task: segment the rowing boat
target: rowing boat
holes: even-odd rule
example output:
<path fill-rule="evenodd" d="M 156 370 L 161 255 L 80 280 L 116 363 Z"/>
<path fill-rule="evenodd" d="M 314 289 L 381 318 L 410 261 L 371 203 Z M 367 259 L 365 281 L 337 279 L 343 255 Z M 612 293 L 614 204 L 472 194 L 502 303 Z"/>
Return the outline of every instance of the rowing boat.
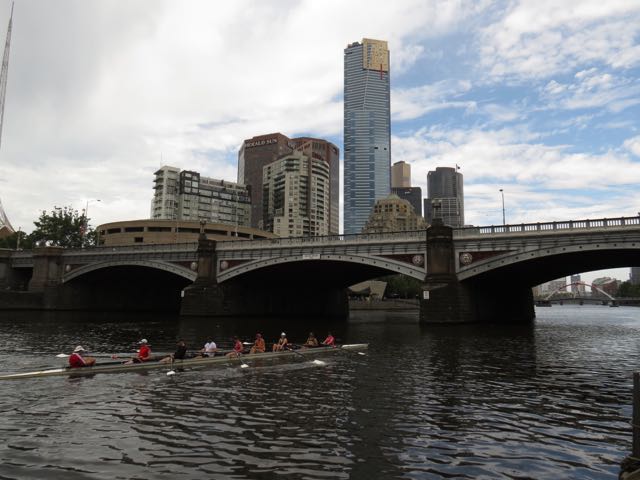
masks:
<path fill-rule="evenodd" d="M 252 360 L 276 358 L 290 358 L 298 355 L 311 356 L 334 353 L 342 351 L 360 351 L 368 348 L 368 344 L 347 344 L 342 346 L 330 347 L 304 348 L 295 351 L 287 350 L 279 352 L 244 354 L 239 357 L 216 356 L 212 357 L 197 357 L 180 360 L 175 360 L 170 364 L 157 361 L 151 361 L 139 363 L 126 364 L 119 362 L 111 362 L 76 368 L 57 368 L 19 373 L 0 375 L 0 380 L 12 380 L 58 376 L 85 376 L 100 373 L 120 373 L 167 368 L 193 368 L 210 365 L 233 365 L 242 364 Z"/>

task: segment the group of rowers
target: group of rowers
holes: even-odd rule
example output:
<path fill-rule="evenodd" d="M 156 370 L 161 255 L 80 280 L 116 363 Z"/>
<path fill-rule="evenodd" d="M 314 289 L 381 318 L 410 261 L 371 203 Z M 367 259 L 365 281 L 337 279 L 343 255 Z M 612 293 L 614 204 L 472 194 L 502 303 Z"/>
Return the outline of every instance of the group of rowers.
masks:
<path fill-rule="evenodd" d="M 289 343 L 285 332 L 282 332 L 277 342 L 272 344 L 272 353 L 300 348 L 335 347 L 335 339 L 330 331 L 324 341 L 320 343 L 313 332 L 309 333 L 307 340 L 300 346 Z M 69 357 L 69 368 L 75 368 L 93 366 L 97 360 L 92 357 L 85 356 L 86 350 L 81 346 L 77 346 Z M 124 364 L 139 363 L 159 359 L 151 357 L 151 350 L 147 340 L 143 339 L 138 342 L 139 347 L 136 356 L 126 360 Z M 166 363 L 187 358 L 187 347 L 185 341 L 179 339 L 175 353 L 160 359 L 159 362 Z M 195 357 L 212 357 L 220 353 L 216 343 L 210 339 Z M 261 333 L 257 333 L 253 344 L 249 350 L 249 354 L 265 353 L 266 349 L 266 343 Z M 238 336 L 233 336 L 233 350 L 223 354 L 230 357 L 237 357 L 245 353 L 245 346 Z M 118 358 L 114 354 L 113 359 Z"/>

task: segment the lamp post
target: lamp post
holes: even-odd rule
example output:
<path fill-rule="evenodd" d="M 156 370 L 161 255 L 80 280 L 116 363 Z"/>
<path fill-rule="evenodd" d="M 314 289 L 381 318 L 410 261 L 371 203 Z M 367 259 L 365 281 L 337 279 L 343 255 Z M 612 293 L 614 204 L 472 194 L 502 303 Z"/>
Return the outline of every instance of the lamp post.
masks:
<path fill-rule="evenodd" d="M 500 191 L 502 199 L 502 212 L 503 222 L 503 226 L 506 225 L 505 216 L 505 210 L 504 197 L 504 193 L 503 189 L 498 190 Z"/>
<path fill-rule="evenodd" d="M 101 200 L 99 199 L 90 199 L 86 201 L 86 204 L 84 214 L 84 228 L 83 228 L 81 237 L 84 240 L 86 233 L 87 228 L 88 230 L 88 208 L 90 203 L 93 202 L 101 202 Z"/>

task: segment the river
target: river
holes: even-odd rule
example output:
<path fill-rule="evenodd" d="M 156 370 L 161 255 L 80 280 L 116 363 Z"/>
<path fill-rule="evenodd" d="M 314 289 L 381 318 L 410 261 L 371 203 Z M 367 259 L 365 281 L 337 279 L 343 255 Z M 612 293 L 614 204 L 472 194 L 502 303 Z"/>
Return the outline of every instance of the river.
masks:
<path fill-rule="evenodd" d="M 136 340 L 147 338 L 155 351 L 171 351 L 180 337 L 192 348 L 200 347 L 209 335 L 224 343 L 235 333 L 249 340 L 259 330 L 271 341 L 285 328 L 290 339 L 303 341 L 310 329 L 322 337 L 329 328 L 342 343 L 371 343 L 366 355 L 344 352 L 323 358 L 324 366 L 300 358 L 256 364 L 244 369 L 228 366 L 185 371 L 169 377 L 164 372 L 101 374 L 84 378 L 50 378 L 0 382 L 0 479 L 9 479 L 303 479 L 444 479 L 617 479 L 620 461 L 630 452 L 632 373 L 640 364 L 640 307 L 555 306 L 538 309 L 535 323 L 524 326 L 494 325 L 420 326 L 412 313 L 353 312 L 349 322 L 327 325 L 317 321 L 229 320 L 107 314 L 0 312 L 1 370 L 11 372 L 61 364 L 55 355 L 81 344 L 98 355 L 130 351 Z"/>

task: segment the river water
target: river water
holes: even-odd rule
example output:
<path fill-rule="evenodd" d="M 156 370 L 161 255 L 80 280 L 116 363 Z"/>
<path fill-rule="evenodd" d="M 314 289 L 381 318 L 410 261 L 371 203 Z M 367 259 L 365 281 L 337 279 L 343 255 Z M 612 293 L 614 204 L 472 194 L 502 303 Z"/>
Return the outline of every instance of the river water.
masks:
<path fill-rule="evenodd" d="M 264 362 L 242 369 L 235 366 L 218 366 L 166 375 L 164 371 L 101 375 L 73 379 L 56 377 L 0 383 L 0 479 L 313 479 L 443 479 L 617 479 L 620 461 L 631 451 L 632 372 L 640 366 L 640 307 L 555 306 L 538 309 L 535 323 L 525 326 L 489 325 L 419 326 L 416 313 L 353 312 L 349 322 L 331 325 L 313 321 L 189 319 L 115 314 L 0 313 L 1 364 L 7 373 L 61 364 L 55 355 L 81 344 L 98 355 L 130 351 L 135 341 L 147 337 L 155 351 L 171 351 L 177 338 L 184 338 L 192 349 L 201 346 L 209 335 L 224 343 L 235 333 L 249 340 L 258 329 L 270 340 L 285 329 L 291 340 L 303 341 L 310 328 L 323 337 L 329 327 L 342 343 L 371 343 L 366 355 L 343 352 L 323 358 L 324 366 L 297 357 L 288 361 Z"/>

